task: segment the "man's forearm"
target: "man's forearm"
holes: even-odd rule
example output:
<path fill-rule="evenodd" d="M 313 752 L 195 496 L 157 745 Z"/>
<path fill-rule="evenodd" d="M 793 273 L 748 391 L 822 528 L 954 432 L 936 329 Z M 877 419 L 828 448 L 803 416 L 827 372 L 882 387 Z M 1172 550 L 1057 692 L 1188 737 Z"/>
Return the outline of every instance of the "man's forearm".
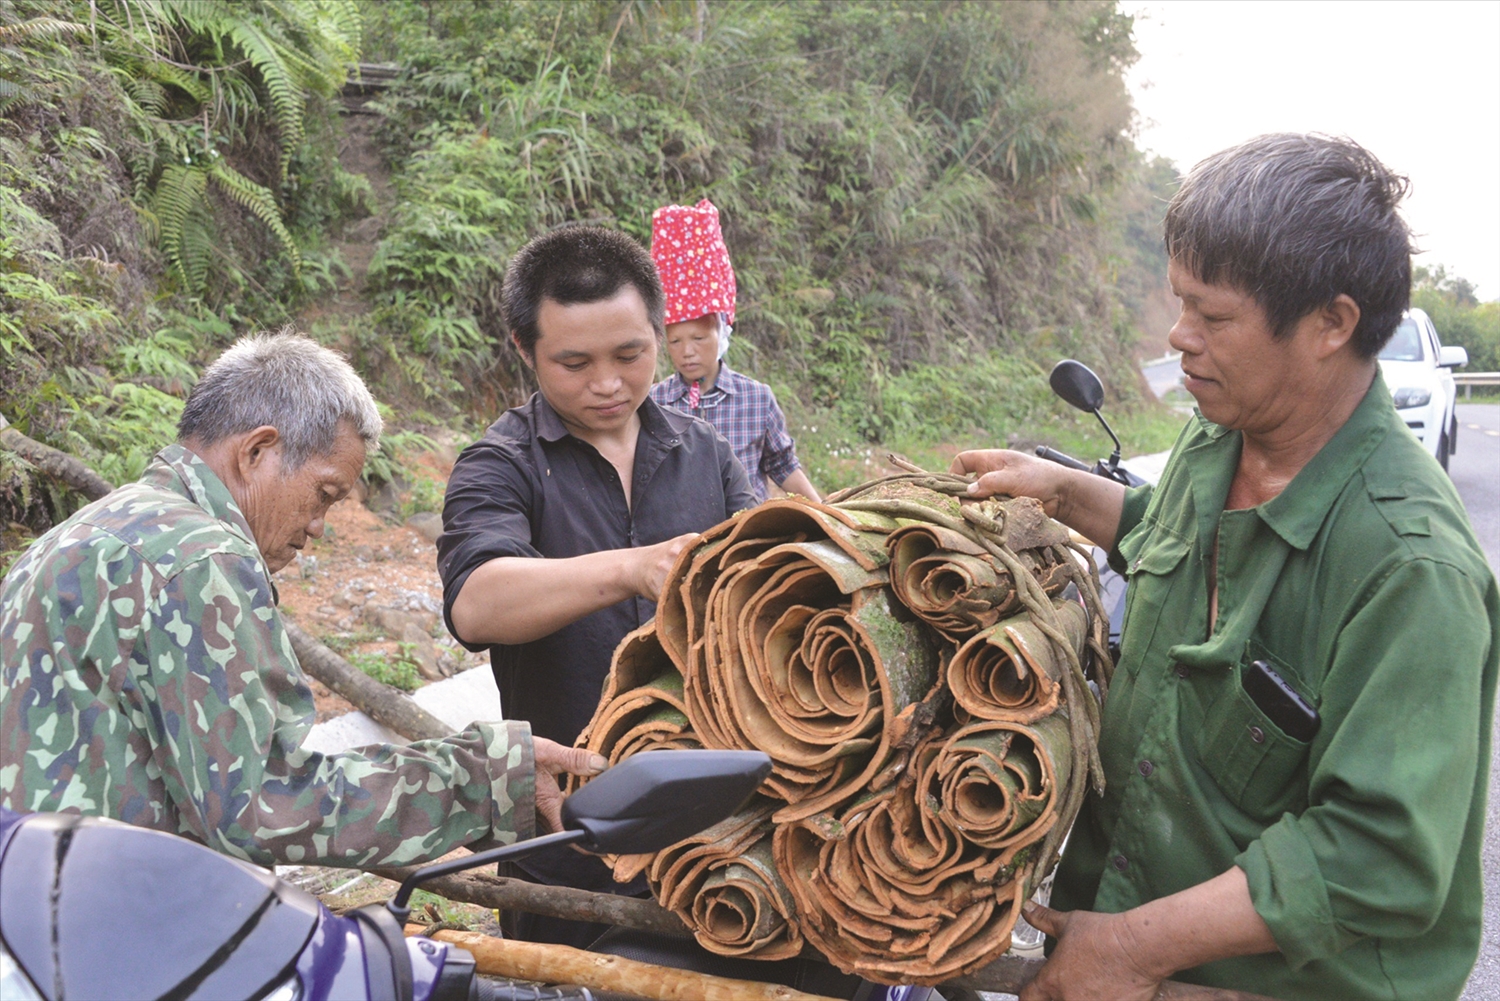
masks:
<path fill-rule="evenodd" d="M 544 637 L 585 616 L 638 594 L 632 575 L 633 550 L 609 550 L 566 559 L 499 557 L 481 565 L 469 575 L 452 607 L 451 618 L 458 638 L 470 644 L 521 644 Z"/>
<path fill-rule="evenodd" d="M 1056 518 L 1107 552 L 1114 548 L 1123 511 L 1126 489 L 1120 484 L 1100 476 L 1059 467 L 1057 472 L 1064 475 L 1059 486 Z"/>
<path fill-rule="evenodd" d="M 1254 908 L 1244 871 L 1234 866 L 1221 875 L 1183 891 L 1141 905 L 1123 914 L 1138 956 L 1153 966 L 1164 980 L 1177 972 L 1225 958 L 1280 951 L 1269 929 Z"/>
<path fill-rule="evenodd" d="M 820 500 L 820 495 L 801 468 L 799 468 L 786 477 L 779 485 L 789 494 L 798 494 L 815 501 Z"/>

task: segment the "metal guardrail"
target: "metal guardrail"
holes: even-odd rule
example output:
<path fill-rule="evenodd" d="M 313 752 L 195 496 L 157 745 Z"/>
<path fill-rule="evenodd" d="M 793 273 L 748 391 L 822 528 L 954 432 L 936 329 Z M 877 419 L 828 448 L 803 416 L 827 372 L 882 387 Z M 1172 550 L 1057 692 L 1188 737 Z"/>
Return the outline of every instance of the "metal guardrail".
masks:
<path fill-rule="evenodd" d="M 1475 373 L 1454 373 L 1454 381 L 1456 386 L 1463 386 L 1465 390 L 1464 396 L 1466 400 L 1472 397 L 1472 387 L 1477 386 L 1485 387 L 1492 386 L 1500 386 L 1500 372 L 1477 372 Z"/>

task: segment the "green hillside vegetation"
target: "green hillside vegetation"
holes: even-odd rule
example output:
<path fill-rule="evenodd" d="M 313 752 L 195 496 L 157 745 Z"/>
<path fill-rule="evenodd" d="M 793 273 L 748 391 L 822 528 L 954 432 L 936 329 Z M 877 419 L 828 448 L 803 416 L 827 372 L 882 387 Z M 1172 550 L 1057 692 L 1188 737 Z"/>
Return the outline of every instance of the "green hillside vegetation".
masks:
<path fill-rule="evenodd" d="M 1101 370 L 1131 448 L 1166 448 L 1179 420 L 1148 400 L 1130 362 L 1139 306 L 1165 272 L 1155 231 L 1175 173 L 1134 150 L 1123 71 L 1134 58 L 1130 19 L 1111 3 L 1025 4 L 627 0 L 359 4 L 346 0 L 0 0 L 0 412 L 25 434 L 74 454 L 114 481 L 130 480 L 165 440 L 200 367 L 239 334 L 292 322 L 352 355 L 399 429 L 370 469 L 375 479 L 399 476 L 403 450 L 444 425 L 470 435 L 530 390 L 497 311 L 504 261 L 532 234 L 574 220 L 615 226 L 645 241 L 654 207 L 711 197 L 721 208 L 742 291 L 732 364 L 777 388 L 815 482 L 833 488 L 868 475 L 864 458 L 892 448 L 934 465 L 960 445 L 1042 440 L 1093 456 L 1104 447 L 1093 421 L 1053 402 L 1044 381 L 1051 362 L 1073 354 Z M 379 206 L 369 178 L 339 165 L 348 137 L 340 91 L 357 60 L 401 67 L 399 79 L 368 102 L 390 192 Z M 12 453 L 0 450 L 0 521 L 43 530 L 79 503 Z M 381 231 L 366 273 L 354 276 L 339 243 L 374 211 Z"/>

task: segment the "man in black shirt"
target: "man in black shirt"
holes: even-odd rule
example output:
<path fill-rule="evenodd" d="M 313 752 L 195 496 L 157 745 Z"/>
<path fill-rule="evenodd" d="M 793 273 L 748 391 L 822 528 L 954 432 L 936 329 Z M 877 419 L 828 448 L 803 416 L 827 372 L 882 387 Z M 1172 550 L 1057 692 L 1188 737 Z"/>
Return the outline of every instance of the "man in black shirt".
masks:
<path fill-rule="evenodd" d="M 448 484 L 438 556 L 448 629 L 470 650 L 488 649 L 506 717 L 529 720 L 534 734 L 571 744 L 595 710 L 613 651 L 624 635 L 654 615 L 656 598 L 675 557 L 694 536 L 755 502 L 750 483 L 729 444 L 708 423 L 659 407 L 648 398 L 662 332 L 663 291 L 647 251 L 625 235 L 600 228 L 573 225 L 531 240 L 510 262 L 503 290 L 503 308 L 513 339 L 540 387 L 527 403 L 506 413 L 460 456 Z M 574 851 L 532 857 L 520 865 L 537 881 L 601 889 L 613 887 L 604 865 Z M 522 937 L 585 946 L 592 927 L 528 918 L 515 928 Z"/>

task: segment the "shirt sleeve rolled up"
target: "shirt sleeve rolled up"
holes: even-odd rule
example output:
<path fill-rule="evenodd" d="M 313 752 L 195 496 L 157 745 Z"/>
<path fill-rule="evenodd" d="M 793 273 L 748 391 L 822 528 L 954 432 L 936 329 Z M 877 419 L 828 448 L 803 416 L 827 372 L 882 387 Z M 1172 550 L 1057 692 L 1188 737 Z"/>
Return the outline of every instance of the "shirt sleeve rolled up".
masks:
<path fill-rule="evenodd" d="M 533 492 L 523 463 L 515 449 L 483 444 L 467 449 L 458 460 L 449 480 L 443 507 L 444 530 L 437 543 L 439 572 L 443 586 L 443 614 L 449 632 L 470 651 L 487 650 L 487 644 L 471 644 L 460 638 L 451 620 L 451 608 L 471 572 L 492 559 L 508 557 L 538 558 L 542 555 L 532 544 Z"/>
<path fill-rule="evenodd" d="M 767 410 L 767 421 L 760 470 L 764 475 L 779 485 L 801 467 L 795 453 L 795 443 L 788 431 L 784 414 L 769 387 L 765 387 Z"/>

